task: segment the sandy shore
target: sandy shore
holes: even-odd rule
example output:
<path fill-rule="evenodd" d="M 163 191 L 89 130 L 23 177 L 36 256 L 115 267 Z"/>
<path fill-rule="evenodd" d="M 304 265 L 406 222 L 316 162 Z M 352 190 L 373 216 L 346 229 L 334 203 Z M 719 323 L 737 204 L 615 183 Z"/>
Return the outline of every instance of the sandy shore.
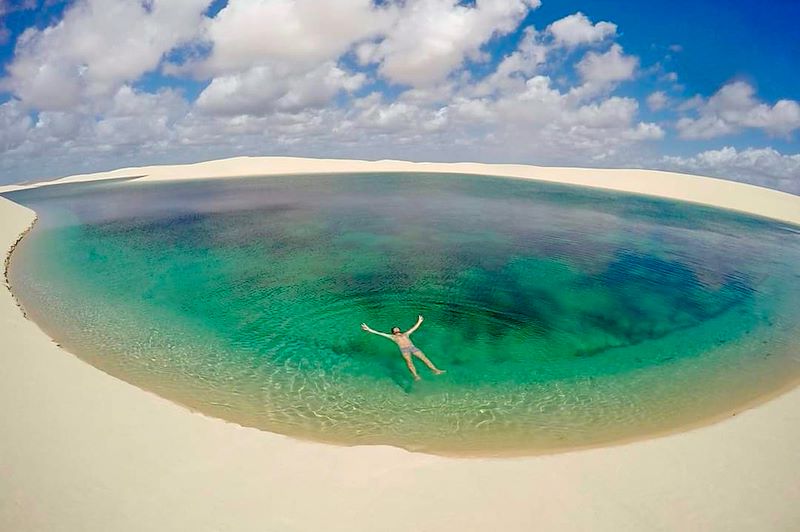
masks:
<path fill-rule="evenodd" d="M 800 210 L 797 196 L 782 192 L 746 184 L 713 178 L 653 170 L 621 169 L 598 169 L 539 167 L 527 165 L 471 163 L 423 163 L 389 160 L 373 161 L 279 157 L 239 157 L 192 164 L 125 168 L 107 172 L 71 176 L 51 181 L 50 184 L 136 177 L 145 181 L 291 174 L 369 172 L 434 172 L 505 176 L 592 187 L 674 199 L 724 208 L 790 222 L 800 225 Z M 32 186 L 0 187 L 0 192 Z"/>
<path fill-rule="evenodd" d="M 197 414 L 116 379 L 66 353 L 20 313 L 8 289 L 0 291 L 0 530 L 101 531 L 301 531 L 578 530 L 798 530 L 800 526 L 800 451 L 800 388 L 720 423 L 674 435 L 618 446 L 547 456 L 506 459 L 458 459 L 419 454 L 384 446 L 340 447 L 308 442 L 237 426 Z M 527 177 L 674 198 L 738 210 L 800 224 L 800 197 L 742 184 L 687 175 L 637 170 L 548 169 L 515 165 L 428 164 L 275 158 L 239 158 L 192 165 L 138 168 L 60 179 L 57 183 L 142 175 L 147 180 L 299 173 L 361 171 L 434 171 Z M 0 197 L 0 247 L 5 253 L 35 218 L 33 212 Z"/>

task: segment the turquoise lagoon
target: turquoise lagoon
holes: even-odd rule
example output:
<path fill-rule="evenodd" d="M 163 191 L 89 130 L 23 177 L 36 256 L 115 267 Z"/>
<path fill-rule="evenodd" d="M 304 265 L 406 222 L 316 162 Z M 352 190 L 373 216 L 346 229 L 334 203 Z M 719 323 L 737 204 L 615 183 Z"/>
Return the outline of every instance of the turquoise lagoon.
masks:
<path fill-rule="evenodd" d="M 706 207 L 624 194 L 495 177 L 434 174 L 350 174 L 141 183 L 126 181 L 52 186 L 4 195 L 39 212 L 39 221 L 14 254 L 9 273 L 12 287 L 29 315 L 66 348 L 103 371 L 208 415 L 274 432 L 339 444 L 387 444 L 433 453 L 472 454 L 543 453 L 618 442 L 679 430 L 729 415 L 791 386 L 800 374 L 800 232 L 797 227 Z M 447 374 L 436 377 L 418 362 L 423 381 L 414 384 L 394 344 L 360 330 L 361 321 L 379 330 L 411 327 L 420 313 L 426 318 L 413 340 Z"/>

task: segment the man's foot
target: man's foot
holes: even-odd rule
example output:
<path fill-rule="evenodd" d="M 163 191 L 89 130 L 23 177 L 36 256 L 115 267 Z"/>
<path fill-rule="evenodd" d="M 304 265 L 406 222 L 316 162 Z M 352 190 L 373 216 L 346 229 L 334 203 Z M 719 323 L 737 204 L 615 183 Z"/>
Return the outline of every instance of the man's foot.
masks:
<path fill-rule="evenodd" d="M 422 378 L 418 375 L 414 375 L 414 381 L 420 381 L 421 379 Z"/>
<path fill-rule="evenodd" d="M 440 375 L 446 372 L 447 371 L 443 370 L 436 369 L 432 372 L 436 375 Z"/>

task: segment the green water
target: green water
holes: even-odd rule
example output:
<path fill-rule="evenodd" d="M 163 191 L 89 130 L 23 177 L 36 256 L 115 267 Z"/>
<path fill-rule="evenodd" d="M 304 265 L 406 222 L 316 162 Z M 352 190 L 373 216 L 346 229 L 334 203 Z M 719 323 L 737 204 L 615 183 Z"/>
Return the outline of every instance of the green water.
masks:
<path fill-rule="evenodd" d="M 800 373 L 797 334 L 800 319 L 800 231 L 796 228 L 719 210 L 641 197 L 493 177 L 419 174 L 365 174 L 218 180 L 157 184 L 126 182 L 57 186 L 5 195 L 36 210 L 41 220 L 16 251 L 10 273 L 12 286 L 30 315 L 71 351 L 105 371 L 202 412 L 253 427 L 329 442 L 391 444 L 422 451 L 464 453 L 544 452 L 612 442 L 674 430 L 732 412 L 795 381 Z M 379 330 L 411 327 L 420 313 L 426 320 L 412 339 L 447 374 L 436 377 L 417 361 L 422 382 L 414 383 L 395 345 L 359 329 L 362 321 Z"/>

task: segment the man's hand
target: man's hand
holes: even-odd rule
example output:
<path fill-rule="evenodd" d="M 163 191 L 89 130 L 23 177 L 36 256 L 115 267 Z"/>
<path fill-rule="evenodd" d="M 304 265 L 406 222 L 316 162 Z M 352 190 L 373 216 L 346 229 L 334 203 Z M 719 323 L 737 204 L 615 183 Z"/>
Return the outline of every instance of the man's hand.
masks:
<path fill-rule="evenodd" d="M 420 315 L 418 317 L 418 322 L 422 323 L 421 322 L 423 321 L 423 317 L 424 316 Z"/>
<path fill-rule="evenodd" d="M 369 331 L 371 330 L 367 324 L 366 323 L 362 323 L 361 326 L 362 330 L 370 332 Z"/>

